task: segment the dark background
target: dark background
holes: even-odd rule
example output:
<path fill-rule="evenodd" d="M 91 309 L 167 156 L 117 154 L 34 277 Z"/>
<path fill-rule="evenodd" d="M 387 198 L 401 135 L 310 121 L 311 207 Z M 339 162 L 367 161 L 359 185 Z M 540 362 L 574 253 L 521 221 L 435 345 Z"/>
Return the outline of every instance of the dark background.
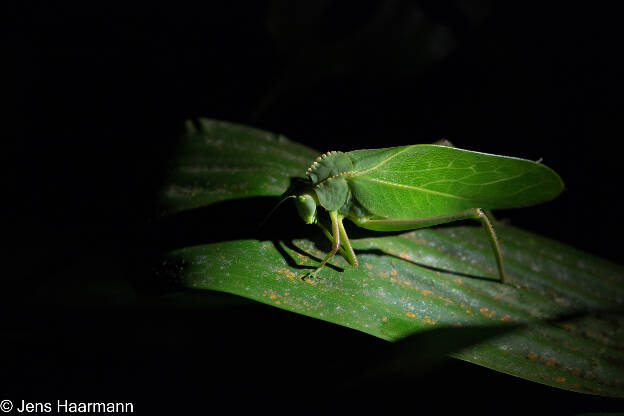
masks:
<path fill-rule="evenodd" d="M 3 277 L 13 290 L 3 290 L 7 347 L 5 380 L 13 399 L 128 399 L 142 404 L 139 408 L 209 410 L 217 402 L 251 409 L 383 409 L 404 403 L 411 409 L 471 409 L 492 412 L 513 402 L 515 410 L 534 410 L 541 406 L 568 412 L 621 408 L 621 402 L 558 391 L 453 360 L 425 376 L 374 376 L 363 385 L 353 381 L 369 351 L 384 347 L 377 341 L 327 324 L 256 305 L 222 309 L 169 307 L 147 288 L 134 285 L 133 274 L 145 272 L 143 257 L 151 242 L 144 232 L 163 173 L 185 119 L 202 116 L 248 124 L 279 133 L 323 152 L 431 142 L 443 137 L 466 149 L 543 160 L 563 177 L 567 189 L 559 199 L 537 207 L 502 212 L 512 223 L 618 262 L 621 256 L 620 179 L 622 126 L 619 88 L 622 31 L 616 10 L 611 6 L 477 1 L 339 1 L 306 2 L 273 1 L 178 3 L 9 3 L 4 17 L 9 21 L 7 94 L 12 110 L 7 117 L 5 190 L 12 196 L 3 202 L 9 238 L 8 263 L 17 269 Z M 237 304 L 237 300 L 224 296 L 223 304 Z"/>

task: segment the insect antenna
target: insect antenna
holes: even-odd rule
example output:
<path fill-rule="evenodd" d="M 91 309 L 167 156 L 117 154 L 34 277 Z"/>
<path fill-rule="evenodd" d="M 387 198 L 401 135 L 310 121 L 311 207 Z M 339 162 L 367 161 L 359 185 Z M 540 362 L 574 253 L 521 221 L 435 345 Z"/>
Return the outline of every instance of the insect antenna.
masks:
<path fill-rule="evenodd" d="M 289 188 L 281 195 L 280 199 L 259 224 L 259 227 L 263 227 L 270 217 L 277 209 L 280 205 L 288 199 L 296 197 L 304 193 L 306 189 L 310 186 L 309 180 L 301 178 L 296 177 L 292 177 Z"/>
<path fill-rule="evenodd" d="M 296 196 L 290 192 L 290 195 L 288 190 L 285 195 L 278 201 L 268 213 L 259 224 L 259 228 L 263 227 L 268 220 L 274 212 L 278 209 L 280 205 L 288 199 L 290 198 L 294 198 Z"/>

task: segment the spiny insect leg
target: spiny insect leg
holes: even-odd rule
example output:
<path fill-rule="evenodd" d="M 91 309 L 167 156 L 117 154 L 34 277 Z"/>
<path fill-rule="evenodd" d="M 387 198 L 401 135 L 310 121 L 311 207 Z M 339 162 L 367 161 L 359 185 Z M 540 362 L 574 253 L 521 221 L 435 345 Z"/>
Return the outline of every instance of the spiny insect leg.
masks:
<path fill-rule="evenodd" d="M 505 276 L 501 251 L 494 229 L 491 222 L 483 209 L 479 208 L 472 208 L 460 212 L 432 217 L 416 219 L 398 219 L 372 220 L 362 221 L 360 224 L 366 228 L 382 231 L 394 231 L 424 228 L 466 219 L 479 219 L 487 234 L 494 253 L 501 283 L 505 283 Z"/>
<path fill-rule="evenodd" d="M 314 223 L 322 230 L 324 235 L 328 238 L 328 239 L 333 245 L 334 240 L 332 236 L 330 231 L 321 223 L 319 222 Z M 341 243 L 341 247 L 339 249 L 339 253 L 346 259 L 347 259 L 347 255 L 344 248 L 343 248 Z"/>
<path fill-rule="evenodd" d="M 352 266 L 357 267 L 358 263 L 357 258 L 351 245 L 350 240 L 347 234 L 343 224 L 343 218 L 341 215 L 338 219 L 338 223 L 340 234 L 341 244 L 344 249 L 342 253 L 345 258 Z"/>
<path fill-rule="evenodd" d="M 315 277 L 317 274 L 324 266 L 338 251 L 340 247 L 340 234 L 338 216 L 338 211 L 328 211 L 332 222 L 332 234 L 333 240 L 332 249 L 326 256 L 318 267 L 311 273 L 310 272 L 310 277 Z"/>

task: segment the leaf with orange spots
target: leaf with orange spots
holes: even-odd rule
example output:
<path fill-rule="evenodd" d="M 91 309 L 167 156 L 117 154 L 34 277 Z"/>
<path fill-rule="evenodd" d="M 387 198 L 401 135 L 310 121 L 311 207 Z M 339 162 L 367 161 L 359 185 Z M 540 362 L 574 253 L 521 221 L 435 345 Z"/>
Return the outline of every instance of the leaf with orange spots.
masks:
<path fill-rule="evenodd" d="M 261 230 L 257 226 L 289 185 L 291 178 L 304 176 L 305 170 L 320 152 L 288 140 L 282 136 L 239 125 L 203 119 L 189 125 L 159 198 L 164 217 L 158 225 L 170 230 L 172 251 L 161 274 L 190 288 L 223 291 L 277 307 L 358 330 L 394 342 L 412 334 L 428 334 L 437 351 L 505 373 L 559 388 L 587 393 L 624 397 L 624 319 L 621 315 L 590 313 L 569 322 L 554 319 L 577 311 L 621 310 L 624 302 L 624 268 L 587 253 L 502 223 L 496 225 L 509 281 L 504 286 L 496 282 L 496 265 L 486 236 L 481 228 L 464 223 L 391 235 L 360 230 L 352 224 L 346 225 L 361 266 L 353 269 L 342 257 L 334 257 L 316 280 L 301 280 L 302 276 L 316 266 L 328 250 L 329 244 L 317 228 L 304 225 L 288 200 Z M 474 327 L 493 329 L 486 338 L 474 338 Z M 509 332 L 497 331 L 503 325 Z"/>

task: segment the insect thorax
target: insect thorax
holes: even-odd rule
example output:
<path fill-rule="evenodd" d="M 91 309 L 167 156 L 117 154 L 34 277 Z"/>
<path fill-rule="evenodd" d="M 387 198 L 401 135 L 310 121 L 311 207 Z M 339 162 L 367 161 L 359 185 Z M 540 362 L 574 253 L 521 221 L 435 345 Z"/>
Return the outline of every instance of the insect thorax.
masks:
<path fill-rule="evenodd" d="M 351 160 L 344 152 L 332 151 L 322 155 L 317 158 L 306 172 L 307 177 L 310 179 L 313 189 L 316 194 L 320 204 L 327 210 L 339 210 L 346 202 L 349 195 L 349 188 L 346 179 L 353 171 L 353 166 Z"/>
<path fill-rule="evenodd" d="M 337 151 L 330 151 L 318 157 L 306 171 L 306 175 L 311 181 L 314 186 L 318 185 L 327 180 L 352 172 L 353 168 L 351 160 L 345 153 Z"/>

